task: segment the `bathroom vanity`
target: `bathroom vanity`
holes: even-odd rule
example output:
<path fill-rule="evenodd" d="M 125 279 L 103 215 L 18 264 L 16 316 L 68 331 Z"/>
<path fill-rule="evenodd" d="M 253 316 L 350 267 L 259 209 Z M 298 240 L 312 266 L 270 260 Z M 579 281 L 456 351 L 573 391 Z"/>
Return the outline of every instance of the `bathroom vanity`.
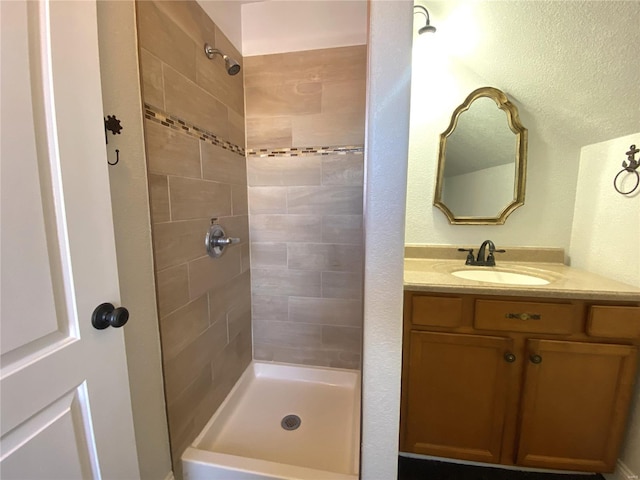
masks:
<path fill-rule="evenodd" d="M 613 472 L 624 433 L 635 380 L 640 340 L 640 289 L 556 263 L 505 262 L 489 269 L 547 279 L 547 285 L 514 285 L 463 279 L 451 273 L 468 269 L 460 259 L 411 258 L 405 261 L 405 283 L 400 451 L 463 460 L 530 467 L 597 472 Z"/>

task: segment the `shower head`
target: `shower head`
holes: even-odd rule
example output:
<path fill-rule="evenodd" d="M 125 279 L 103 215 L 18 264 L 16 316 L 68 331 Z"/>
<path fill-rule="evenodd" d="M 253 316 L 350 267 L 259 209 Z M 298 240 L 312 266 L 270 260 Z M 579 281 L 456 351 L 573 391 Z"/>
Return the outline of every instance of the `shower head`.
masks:
<path fill-rule="evenodd" d="M 225 68 L 228 74 L 233 76 L 240 72 L 241 67 L 239 63 L 230 57 L 219 50 L 212 47 L 208 44 L 204 44 L 204 49 L 205 53 L 209 59 L 213 59 L 216 54 L 221 56 L 225 63 Z"/>

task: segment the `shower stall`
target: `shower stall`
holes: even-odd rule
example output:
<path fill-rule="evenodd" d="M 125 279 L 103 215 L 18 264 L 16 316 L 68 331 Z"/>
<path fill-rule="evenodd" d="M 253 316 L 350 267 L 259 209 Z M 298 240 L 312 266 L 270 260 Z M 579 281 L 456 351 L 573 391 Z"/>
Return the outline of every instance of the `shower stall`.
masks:
<path fill-rule="evenodd" d="M 286 51 L 244 57 L 196 2 L 136 2 L 136 13 L 155 282 L 171 457 L 176 477 L 205 478 L 217 472 L 241 471 L 241 478 L 324 478 L 354 478 L 358 475 L 362 330 L 364 117 L 365 107 L 366 44 Z M 281 457 L 273 453 L 284 450 L 298 454 Z"/>

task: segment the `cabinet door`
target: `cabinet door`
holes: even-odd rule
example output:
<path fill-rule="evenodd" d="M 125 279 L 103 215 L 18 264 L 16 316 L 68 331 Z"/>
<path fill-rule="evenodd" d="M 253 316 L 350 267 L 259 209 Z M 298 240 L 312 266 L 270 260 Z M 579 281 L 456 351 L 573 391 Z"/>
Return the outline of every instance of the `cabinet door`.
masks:
<path fill-rule="evenodd" d="M 510 370 L 516 365 L 505 360 L 505 355 L 512 352 L 512 340 L 508 338 L 483 336 L 412 331 L 410 341 L 409 374 L 405 428 L 404 451 L 422 454 L 495 463 L 499 462 Z"/>
<path fill-rule="evenodd" d="M 630 400 L 636 365 L 637 348 L 632 346 L 543 340 L 530 340 L 527 345 L 530 358 L 527 365 L 521 412 L 521 429 L 517 460 L 518 464 L 527 466 L 601 472 L 614 470 Z"/>

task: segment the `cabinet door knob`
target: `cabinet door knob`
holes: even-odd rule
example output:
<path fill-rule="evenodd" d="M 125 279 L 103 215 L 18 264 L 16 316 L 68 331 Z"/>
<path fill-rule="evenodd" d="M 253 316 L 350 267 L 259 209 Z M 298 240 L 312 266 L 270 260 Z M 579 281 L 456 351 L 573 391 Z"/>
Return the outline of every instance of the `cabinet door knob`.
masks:
<path fill-rule="evenodd" d="M 514 363 L 516 360 L 516 356 L 512 353 L 506 353 L 504 356 L 505 361 L 509 363 Z"/>
<path fill-rule="evenodd" d="M 541 356 L 536 354 L 532 354 L 530 357 L 530 359 L 531 363 L 538 364 L 539 364 L 542 362 L 542 358 Z"/>

